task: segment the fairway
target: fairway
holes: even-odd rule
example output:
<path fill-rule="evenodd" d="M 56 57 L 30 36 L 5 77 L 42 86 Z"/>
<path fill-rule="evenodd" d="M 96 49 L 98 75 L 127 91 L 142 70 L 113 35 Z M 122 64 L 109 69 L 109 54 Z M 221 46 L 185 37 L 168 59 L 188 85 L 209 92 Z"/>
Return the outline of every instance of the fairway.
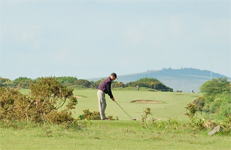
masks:
<path fill-rule="evenodd" d="M 185 121 L 189 119 L 184 115 L 186 110 L 185 108 L 188 103 L 192 102 L 203 94 L 199 93 L 193 93 L 195 94 L 190 93 L 170 92 L 153 92 L 145 89 L 138 91 L 134 89 L 120 88 L 111 89 L 116 100 L 119 104 L 132 118 L 137 118 L 135 119 L 140 120 L 143 113 L 143 109 L 148 107 L 151 108 L 152 117 L 157 119 L 162 120 L 170 118 L 174 118 L 181 121 Z M 97 94 L 97 89 L 74 89 L 74 95 L 78 97 L 78 103 L 75 110 L 72 112 L 75 118 L 82 114 L 83 114 L 83 110 L 88 109 L 91 111 L 99 111 L 98 105 Z M 106 111 L 106 115 L 112 115 L 119 118 L 119 120 L 131 120 L 121 108 L 106 95 L 107 106 Z M 163 103 L 131 103 L 135 100 L 150 100 L 157 101 Z M 24 89 L 19 90 L 24 94 L 28 94 L 30 90 Z"/>
<path fill-rule="evenodd" d="M 140 91 L 134 90 L 118 89 L 112 90 L 114 96 L 116 100 L 129 115 L 133 118 L 140 120 L 144 108 L 150 107 L 154 118 L 161 119 L 175 118 L 179 120 L 185 120 L 188 118 L 184 114 L 186 105 L 201 96 L 203 94 L 197 93 L 194 94 L 190 93 L 164 92 L 151 92 L 147 90 Z M 96 94 L 97 90 L 88 89 L 90 90 L 74 90 L 74 95 L 80 96 L 83 98 L 78 98 L 78 103 L 76 107 L 74 115 L 77 117 L 80 114 L 82 114 L 84 109 L 90 109 L 90 111 L 98 111 L 98 102 Z M 110 99 L 108 95 L 106 95 L 107 105 L 106 111 L 106 115 L 110 115 L 117 116 L 121 120 L 130 120 L 130 118 L 124 113 L 122 109 L 119 108 L 117 104 Z M 163 103 L 131 103 L 135 100 L 152 100 L 157 101 Z"/>

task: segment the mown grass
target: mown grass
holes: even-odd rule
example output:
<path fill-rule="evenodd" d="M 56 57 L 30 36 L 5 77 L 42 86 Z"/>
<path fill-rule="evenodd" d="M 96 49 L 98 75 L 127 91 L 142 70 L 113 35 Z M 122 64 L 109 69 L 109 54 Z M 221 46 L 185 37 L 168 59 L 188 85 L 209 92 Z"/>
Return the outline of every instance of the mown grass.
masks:
<path fill-rule="evenodd" d="M 151 92 L 147 89 L 142 91 L 122 89 L 113 90 L 113 94 L 116 100 L 123 108 L 132 118 L 136 118 L 137 120 L 141 120 L 141 116 L 143 112 L 143 108 L 150 107 L 152 113 L 155 118 L 161 119 L 176 118 L 180 120 L 189 120 L 184 114 L 186 105 L 196 99 L 203 94 L 199 93 L 194 94 L 188 93 L 165 92 Z M 83 95 L 88 98 L 79 98 L 78 103 L 75 110 L 75 115 L 77 118 L 79 114 L 82 114 L 82 110 L 86 109 L 90 109 L 91 111 L 98 110 L 98 102 L 96 94 L 97 90 L 88 89 L 90 90 L 74 90 L 74 95 Z M 116 116 L 121 120 L 129 120 L 130 118 L 119 108 L 115 102 L 111 101 L 109 97 L 106 95 L 107 103 L 106 114 Z M 164 102 L 161 104 L 144 104 L 130 103 L 134 100 L 154 100 Z"/>

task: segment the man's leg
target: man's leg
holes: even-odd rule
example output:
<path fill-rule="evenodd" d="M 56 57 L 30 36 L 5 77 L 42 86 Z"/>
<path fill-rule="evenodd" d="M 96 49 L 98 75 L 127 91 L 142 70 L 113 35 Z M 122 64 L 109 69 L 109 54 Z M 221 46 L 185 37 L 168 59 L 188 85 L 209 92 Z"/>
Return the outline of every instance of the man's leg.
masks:
<path fill-rule="evenodd" d="M 99 90 L 98 89 L 97 95 L 98 97 L 99 109 L 101 120 L 105 119 L 106 118 L 105 114 L 106 104 L 105 93 L 103 91 Z"/>

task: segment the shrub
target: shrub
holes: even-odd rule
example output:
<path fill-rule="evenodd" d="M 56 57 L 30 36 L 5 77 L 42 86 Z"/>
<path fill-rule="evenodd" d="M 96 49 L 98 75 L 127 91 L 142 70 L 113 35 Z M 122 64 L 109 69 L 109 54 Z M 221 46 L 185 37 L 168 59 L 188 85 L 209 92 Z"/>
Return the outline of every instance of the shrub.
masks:
<path fill-rule="evenodd" d="M 193 101 L 193 104 L 195 104 L 197 111 L 201 111 L 202 113 L 203 109 L 204 105 L 205 107 L 205 101 L 204 97 L 200 97 Z"/>
<path fill-rule="evenodd" d="M 94 111 L 92 112 L 88 109 L 84 110 L 83 109 L 83 114 L 79 116 L 79 119 L 82 120 L 86 119 L 89 120 L 101 120 L 100 116 L 100 112 L 98 111 Z M 107 118 L 111 119 L 109 120 L 118 120 L 118 117 L 115 118 L 117 119 L 114 119 L 112 115 L 107 117 Z"/>
<path fill-rule="evenodd" d="M 30 103 L 28 98 L 24 95 L 22 94 L 16 89 L 8 87 L 7 88 L 1 87 L 0 88 L 0 119 L 4 121 L 11 120 L 21 120 L 26 118 L 26 114 L 25 111 L 29 103 Z"/>
<path fill-rule="evenodd" d="M 65 122 L 71 121 L 72 122 L 74 120 L 71 115 L 71 112 L 66 110 L 63 110 L 59 112 L 57 111 L 53 111 L 49 113 L 46 115 L 46 119 L 50 122 L 58 124 Z"/>
<path fill-rule="evenodd" d="M 16 89 L 10 88 L 1 88 L 0 92 L 1 92 L 0 103 L 1 101 L 0 117 L 4 120 L 25 120 L 35 122 L 43 122 L 47 121 L 57 123 L 68 121 L 72 121 L 73 119 L 71 116 L 71 110 L 74 109 L 77 103 L 77 99 L 73 95 L 73 89 L 69 89 L 61 84 L 55 78 L 49 77 L 51 78 L 43 78 L 30 86 L 32 92 L 27 96 L 25 96 Z M 61 109 L 62 107 L 62 111 L 58 111 Z"/>
<path fill-rule="evenodd" d="M 148 115 L 151 115 L 151 108 L 147 107 L 149 108 L 144 108 L 143 110 L 143 114 L 141 119 L 141 123 L 143 128 L 147 128 L 148 127 L 148 123 L 147 119 Z"/>
<path fill-rule="evenodd" d="M 196 105 L 192 103 L 188 103 L 186 107 L 185 107 L 187 112 L 184 114 L 187 116 L 191 119 L 193 118 L 197 110 L 197 109 Z"/>
<path fill-rule="evenodd" d="M 80 119 L 95 120 L 101 120 L 100 115 L 100 113 L 98 111 L 90 112 L 90 110 L 88 109 L 84 110 L 83 109 L 83 114 L 82 114 Z"/>

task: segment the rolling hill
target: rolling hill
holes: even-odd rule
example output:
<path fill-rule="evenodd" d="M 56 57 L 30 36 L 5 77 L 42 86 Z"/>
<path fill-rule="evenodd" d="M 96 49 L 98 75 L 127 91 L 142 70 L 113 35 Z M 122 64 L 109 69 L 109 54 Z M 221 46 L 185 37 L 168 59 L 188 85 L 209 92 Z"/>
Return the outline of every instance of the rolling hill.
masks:
<path fill-rule="evenodd" d="M 184 92 L 190 92 L 194 89 L 194 92 L 198 92 L 201 85 L 205 82 L 209 80 L 211 80 L 211 71 L 206 70 L 202 70 L 191 68 L 172 69 L 170 68 L 167 69 L 163 68 L 165 69 L 154 71 L 156 70 L 149 70 L 145 72 L 133 74 L 125 75 L 117 75 L 119 76 L 118 81 L 126 83 L 129 82 L 138 80 L 138 79 L 147 77 L 150 78 L 156 78 L 166 85 L 172 88 L 173 88 L 174 91 L 178 90 L 182 90 Z M 223 78 L 227 76 L 212 72 L 212 78 Z M 95 81 L 102 78 L 96 78 L 92 79 L 88 79 Z M 227 77 L 229 81 L 231 78 Z"/>

